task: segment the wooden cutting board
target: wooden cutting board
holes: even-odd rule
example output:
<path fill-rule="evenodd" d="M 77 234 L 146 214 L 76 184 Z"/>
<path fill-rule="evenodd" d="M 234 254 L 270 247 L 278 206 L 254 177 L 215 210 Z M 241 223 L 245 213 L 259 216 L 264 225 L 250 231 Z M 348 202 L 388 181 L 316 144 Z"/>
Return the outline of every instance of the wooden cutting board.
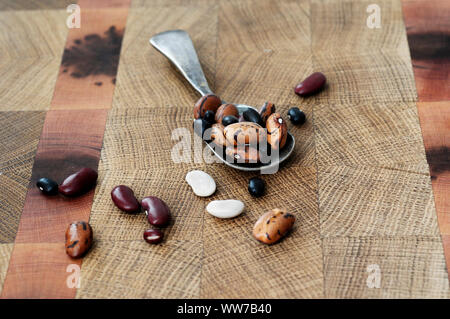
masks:
<path fill-rule="evenodd" d="M 450 110 L 448 77 L 449 63 L 447 52 L 450 8 L 448 1 L 270 0 L 211 1 L 151 0 L 81 1 L 81 29 L 68 29 L 66 6 L 73 1 L 38 1 L 3 1 L 0 5 L 0 157 L 0 285 L 2 298 L 393 298 L 450 297 L 446 257 L 450 257 L 450 186 L 449 133 Z M 171 157 L 173 129 L 184 127 L 191 132 L 192 107 L 198 96 L 169 62 L 147 44 L 152 34 L 171 29 L 186 29 L 191 35 L 211 88 L 224 99 L 258 106 L 272 100 L 283 115 L 292 106 L 299 106 L 307 114 L 307 123 L 300 127 L 288 126 L 298 142 L 291 160 L 275 174 L 262 176 L 267 185 L 267 195 L 256 200 L 247 193 L 247 181 L 253 174 L 239 172 L 218 163 L 206 164 L 192 153 L 188 163 L 175 163 Z M 174 218 L 166 230 L 164 243 L 153 246 L 146 244 L 141 236 L 148 225 L 144 215 L 125 215 L 117 210 L 110 199 L 110 190 L 119 183 L 131 186 L 138 197 L 157 196 L 168 202 Z M 99 170 L 97 189 L 77 199 L 43 198 L 33 184 L 43 175 L 60 181 L 67 175 L 85 165 Z M 298 218 L 290 235 L 277 245 L 265 246 L 255 241 L 250 234 L 254 223 L 263 212 L 281 205 Z M 69 222 L 88 219 L 94 230 L 95 244 L 84 260 L 71 260 L 64 251 L 64 232 Z M 231 220 L 219 220 L 203 212 L 210 199 L 241 198 L 247 206 L 243 215 Z M 192 169 L 203 169 L 214 177 L 219 188 L 211 198 L 196 198 L 183 178 Z M 315 70 L 327 74 L 328 87 L 318 95 L 304 99 L 293 94 L 293 86 Z M 381 9 L 381 28 L 368 28 L 366 7 L 374 3 Z"/>

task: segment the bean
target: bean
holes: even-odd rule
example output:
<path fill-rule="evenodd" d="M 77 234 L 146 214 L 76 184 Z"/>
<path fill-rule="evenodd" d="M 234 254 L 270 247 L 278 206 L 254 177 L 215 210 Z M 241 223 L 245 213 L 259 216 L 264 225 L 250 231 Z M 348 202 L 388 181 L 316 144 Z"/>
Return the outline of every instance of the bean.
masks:
<path fill-rule="evenodd" d="M 237 117 L 239 116 L 239 113 L 235 105 L 231 104 L 222 104 L 218 109 L 215 115 L 215 121 L 218 123 L 222 123 L 223 118 L 230 115 Z"/>
<path fill-rule="evenodd" d="M 127 186 L 123 185 L 120 185 L 113 188 L 111 192 L 111 196 L 112 200 L 117 207 L 121 210 L 127 213 L 135 213 L 139 212 L 140 205 L 134 194 L 133 190 Z"/>
<path fill-rule="evenodd" d="M 194 118 L 196 119 L 203 118 L 206 112 L 206 111 L 210 110 L 214 112 L 219 108 L 222 103 L 219 97 L 213 94 L 209 94 L 200 98 L 196 103 L 194 107 Z"/>
<path fill-rule="evenodd" d="M 276 111 L 275 106 L 274 104 L 270 102 L 266 102 L 261 108 L 259 112 L 259 113 L 264 124 L 265 124 L 269 116 L 272 114 Z"/>
<path fill-rule="evenodd" d="M 286 142 L 287 138 L 287 127 L 286 123 L 283 119 L 279 113 L 274 113 L 270 115 L 266 123 L 267 133 L 267 142 L 271 145 L 272 149 L 279 149 L 283 148 Z"/>
<path fill-rule="evenodd" d="M 193 124 L 194 132 L 203 139 L 208 140 L 205 135 L 205 131 L 209 128 L 209 124 L 202 118 L 200 118 L 195 120 L 194 120 Z"/>
<path fill-rule="evenodd" d="M 295 87 L 295 93 L 300 96 L 307 96 L 315 93 L 321 90 L 324 86 L 326 82 L 326 78 L 325 75 L 319 72 L 315 72 L 309 76 L 300 83 Z"/>
<path fill-rule="evenodd" d="M 36 185 L 43 194 L 48 195 L 56 195 L 58 192 L 58 184 L 54 181 L 48 178 L 41 178 L 37 181 Z"/>
<path fill-rule="evenodd" d="M 226 159 L 228 162 L 245 163 L 256 163 L 260 161 L 260 155 L 259 151 L 255 148 L 247 145 L 241 145 L 237 147 L 227 147 L 225 151 L 226 151 Z"/>
<path fill-rule="evenodd" d="M 280 209 L 275 208 L 262 215 L 257 221 L 254 226 L 253 232 L 253 236 L 258 240 L 264 243 L 269 244 L 275 243 L 285 236 L 288 232 L 293 226 L 295 219 L 294 215 L 288 213 Z"/>
<path fill-rule="evenodd" d="M 246 144 L 250 144 L 255 147 L 259 141 L 264 140 L 265 132 L 263 128 L 259 125 L 253 122 L 242 122 L 238 123 L 234 123 L 229 125 L 224 128 L 224 135 L 230 146 L 231 145 Z"/>
<path fill-rule="evenodd" d="M 224 127 L 222 124 L 218 123 L 217 123 L 213 125 L 211 131 L 211 140 L 217 145 L 222 147 L 226 145 L 226 142 L 224 134 Z"/>
<path fill-rule="evenodd" d="M 251 108 L 250 108 L 243 112 L 243 116 L 245 120 L 251 122 L 256 123 L 261 126 L 264 126 L 264 124 L 260 115 L 257 111 Z"/>
<path fill-rule="evenodd" d="M 301 111 L 298 107 L 294 107 L 288 110 L 288 117 L 293 124 L 297 125 L 301 125 L 305 123 L 306 119 L 306 117 L 303 111 Z"/>
<path fill-rule="evenodd" d="M 141 204 L 144 209 L 148 219 L 149 223 L 155 226 L 163 226 L 167 225 L 170 219 L 170 211 L 168 207 L 164 201 L 158 198 L 153 196 L 149 196 L 142 199 Z"/>
<path fill-rule="evenodd" d="M 204 116 L 203 119 L 208 125 L 211 125 L 215 123 L 215 113 L 213 111 L 209 110 L 207 111 L 206 111 Z"/>
<path fill-rule="evenodd" d="M 232 115 L 227 115 L 229 116 L 225 116 L 222 120 L 222 124 L 225 126 L 227 126 L 231 124 L 236 123 L 238 122 L 238 118 L 237 117 Z"/>
<path fill-rule="evenodd" d="M 150 244 L 156 244 L 160 243 L 163 239 L 163 232 L 157 229 L 149 229 L 145 231 L 143 235 L 145 241 Z"/>
<path fill-rule="evenodd" d="M 265 184 L 263 180 L 257 177 L 256 177 L 249 179 L 248 189 L 249 193 L 253 196 L 255 197 L 259 197 L 263 195 L 265 190 Z"/>
<path fill-rule="evenodd" d="M 85 193 L 95 186 L 98 177 L 98 173 L 94 170 L 90 168 L 82 168 L 82 169 L 66 178 L 59 187 L 58 189 L 60 193 L 66 196 L 76 196 Z"/>
<path fill-rule="evenodd" d="M 93 239 L 93 232 L 91 226 L 87 223 L 83 221 L 77 221 L 79 222 L 74 222 L 69 225 L 66 231 L 65 237 L 66 239 L 65 248 L 66 246 L 66 252 L 70 257 L 75 258 L 79 258 L 86 254 L 92 245 Z"/>

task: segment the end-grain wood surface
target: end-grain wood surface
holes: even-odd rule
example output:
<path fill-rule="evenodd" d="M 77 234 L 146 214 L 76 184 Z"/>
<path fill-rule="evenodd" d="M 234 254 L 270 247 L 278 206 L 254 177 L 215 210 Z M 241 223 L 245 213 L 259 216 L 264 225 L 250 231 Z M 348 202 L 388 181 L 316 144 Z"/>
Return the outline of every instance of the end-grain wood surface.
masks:
<path fill-rule="evenodd" d="M 81 8 L 81 29 L 67 29 L 65 8 L 73 1 L 59 0 L 31 1 L 0 1 L 0 258 L 0 291 L 3 298 L 450 298 L 446 257 L 450 256 L 448 123 L 450 119 L 448 85 L 448 4 L 445 0 L 422 1 L 360 0 L 153 0 L 77 1 Z M 153 34 L 170 29 L 184 29 L 190 33 L 211 88 L 224 99 L 258 106 L 270 99 L 284 115 L 290 107 L 299 106 L 307 114 L 307 123 L 299 128 L 288 124 L 298 143 L 291 159 L 275 174 L 262 176 L 268 186 L 265 197 L 252 198 L 247 191 L 248 178 L 255 176 L 217 163 L 204 163 L 192 152 L 188 163 L 174 163 L 170 152 L 176 143 L 171 134 L 175 128 L 185 128 L 192 134 L 192 106 L 198 96 L 170 63 L 147 43 Z M 164 230 L 165 238 L 161 245 L 148 245 L 141 237 L 148 224 L 144 215 L 125 215 L 112 204 L 109 191 L 119 183 L 132 187 L 138 198 L 151 195 L 165 199 L 174 217 Z M 59 181 L 83 165 L 98 169 L 99 177 L 96 189 L 77 199 L 41 197 L 34 184 L 43 175 Z M 280 205 L 297 217 L 293 231 L 279 243 L 268 247 L 251 238 L 252 225 L 263 212 Z M 64 229 L 72 220 L 88 220 L 94 229 L 94 245 L 83 260 L 71 260 L 64 251 Z M 218 191 L 210 198 L 197 198 L 184 181 L 186 172 L 200 168 L 215 177 Z M 229 198 L 244 200 L 246 207 L 241 217 L 221 221 L 204 212 L 209 200 Z M 293 93 L 293 86 L 315 70 L 325 73 L 329 81 L 325 90 L 311 98 L 300 98 Z M 368 5 L 375 3 L 381 8 L 381 29 L 367 27 Z M 81 281 L 79 289 L 68 284 L 69 264 L 81 266 Z M 375 267 L 381 274 L 380 288 L 371 288 L 367 280 Z M 432 43 L 435 54 L 426 53 Z"/>

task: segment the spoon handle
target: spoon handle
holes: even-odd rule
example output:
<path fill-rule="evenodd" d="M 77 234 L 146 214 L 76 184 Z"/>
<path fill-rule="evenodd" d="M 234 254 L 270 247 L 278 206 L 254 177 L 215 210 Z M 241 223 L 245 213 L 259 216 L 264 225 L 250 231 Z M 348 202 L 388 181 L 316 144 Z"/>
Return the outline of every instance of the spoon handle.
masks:
<path fill-rule="evenodd" d="M 172 30 L 156 34 L 149 40 L 151 45 L 152 45 L 165 56 L 177 67 L 192 86 L 203 96 L 207 94 L 211 94 L 212 92 L 208 85 L 207 81 L 205 77 L 196 52 L 191 39 L 187 32 L 180 30 Z"/>

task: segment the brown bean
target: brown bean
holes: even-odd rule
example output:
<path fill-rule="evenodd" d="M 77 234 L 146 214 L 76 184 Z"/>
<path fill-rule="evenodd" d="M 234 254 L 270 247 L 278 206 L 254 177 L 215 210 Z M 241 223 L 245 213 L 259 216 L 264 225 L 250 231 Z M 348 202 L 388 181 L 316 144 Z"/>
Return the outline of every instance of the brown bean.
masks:
<path fill-rule="evenodd" d="M 217 145 L 222 147 L 226 145 L 226 142 L 224 134 L 224 127 L 222 124 L 218 123 L 217 123 L 213 125 L 211 129 L 211 140 Z"/>
<path fill-rule="evenodd" d="M 215 116 L 215 121 L 218 123 L 222 123 L 222 119 L 226 116 L 231 115 L 238 117 L 239 117 L 239 113 L 235 105 L 231 104 L 222 104 L 217 110 Z"/>
<path fill-rule="evenodd" d="M 149 229 L 145 231 L 143 235 L 144 239 L 147 243 L 153 244 L 157 244 L 161 242 L 163 239 L 163 232 L 158 229 Z"/>
<path fill-rule="evenodd" d="M 98 173 L 94 170 L 90 168 L 83 168 L 75 173 L 69 176 L 59 185 L 58 189 L 60 193 L 66 196 L 75 196 L 80 195 L 88 191 L 95 186 L 98 177 Z"/>
<path fill-rule="evenodd" d="M 265 136 L 265 132 L 263 128 L 259 125 L 255 123 L 251 122 L 237 122 L 239 123 L 230 124 L 224 128 L 224 134 L 227 141 L 229 145 L 248 144 L 255 146 L 259 143 L 258 142 L 263 140 Z"/>
<path fill-rule="evenodd" d="M 270 115 L 266 123 L 267 133 L 267 142 L 271 145 L 272 149 L 279 149 L 283 148 L 286 142 L 287 138 L 287 125 L 279 113 L 274 113 Z"/>
<path fill-rule="evenodd" d="M 262 242 L 267 244 L 271 244 L 276 242 L 286 235 L 288 231 L 292 228 L 295 221 L 294 215 L 288 213 L 280 209 L 276 208 L 267 212 L 260 217 L 255 224 L 253 230 L 253 236 L 258 240 Z"/>
<path fill-rule="evenodd" d="M 227 161 L 230 161 L 240 163 L 256 163 L 260 161 L 260 154 L 258 150 L 254 148 L 247 145 L 241 145 L 236 147 L 232 147 L 230 146 L 226 148 L 226 157 Z"/>
<path fill-rule="evenodd" d="M 92 245 L 93 239 L 93 232 L 91 226 L 87 223 L 83 221 L 77 221 L 79 222 L 74 222 L 69 225 L 66 231 L 65 237 L 66 241 L 65 245 L 66 249 L 66 253 L 73 258 L 79 258 L 85 255 Z"/>
<path fill-rule="evenodd" d="M 262 119 L 263 123 L 267 123 L 266 122 L 270 115 L 274 113 L 276 110 L 275 111 L 275 106 L 274 104 L 270 102 L 266 102 L 261 108 L 259 112 L 260 115 Z"/>
<path fill-rule="evenodd" d="M 170 219 L 170 211 L 168 207 L 165 202 L 157 197 L 153 196 L 149 196 L 142 199 L 141 204 L 147 216 L 149 223 L 155 226 L 163 226 L 167 225 Z"/>
<path fill-rule="evenodd" d="M 295 93 L 300 96 L 307 96 L 315 93 L 321 90 L 324 86 L 326 82 L 326 78 L 325 75 L 319 72 L 315 72 L 309 76 L 300 83 L 295 87 Z"/>
<path fill-rule="evenodd" d="M 210 110 L 214 112 L 219 108 L 222 103 L 219 97 L 213 94 L 209 94 L 200 98 L 196 103 L 194 107 L 194 118 L 196 119 L 201 118 L 205 115 L 206 111 Z"/>
<path fill-rule="evenodd" d="M 111 192 L 111 196 L 112 200 L 117 207 L 121 210 L 127 213 L 136 213 L 140 210 L 140 205 L 134 194 L 133 190 L 127 186 L 123 185 L 120 185 L 113 188 Z"/>

